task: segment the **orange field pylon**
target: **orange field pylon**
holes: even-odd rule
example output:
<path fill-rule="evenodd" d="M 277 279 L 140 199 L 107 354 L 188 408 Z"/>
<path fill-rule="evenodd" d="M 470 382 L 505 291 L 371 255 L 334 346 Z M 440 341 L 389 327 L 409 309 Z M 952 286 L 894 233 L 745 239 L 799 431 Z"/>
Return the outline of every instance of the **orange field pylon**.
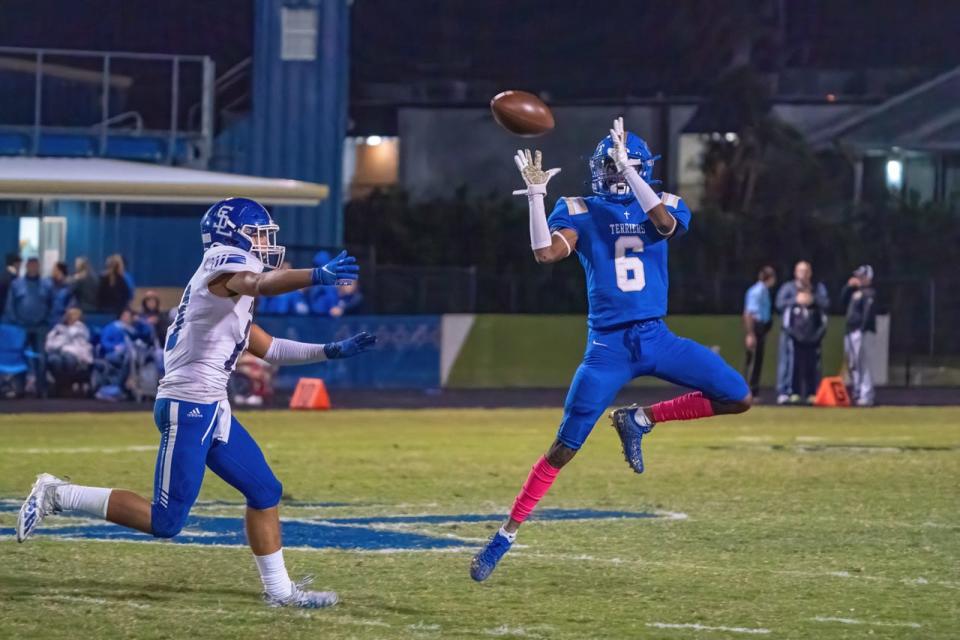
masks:
<path fill-rule="evenodd" d="M 290 401 L 289 409 L 314 410 L 327 410 L 331 408 L 330 399 L 324 381 L 318 378 L 301 378 L 298 382 L 294 393 Z"/>

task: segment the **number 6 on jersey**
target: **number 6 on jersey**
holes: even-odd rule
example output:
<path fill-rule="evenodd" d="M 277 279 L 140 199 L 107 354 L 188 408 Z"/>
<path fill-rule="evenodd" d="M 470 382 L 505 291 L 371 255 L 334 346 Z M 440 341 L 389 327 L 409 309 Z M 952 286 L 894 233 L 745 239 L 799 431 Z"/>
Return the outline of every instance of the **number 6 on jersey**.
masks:
<path fill-rule="evenodd" d="M 637 236 L 621 236 L 615 242 L 615 264 L 617 283 L 619 289 L 626 292 L 639 291 L 643 289 L 645 285 L 644 267 L 641 259 L 635 255 L 627 255 L 631 253 L 643 253 L 643 241 Z"/>

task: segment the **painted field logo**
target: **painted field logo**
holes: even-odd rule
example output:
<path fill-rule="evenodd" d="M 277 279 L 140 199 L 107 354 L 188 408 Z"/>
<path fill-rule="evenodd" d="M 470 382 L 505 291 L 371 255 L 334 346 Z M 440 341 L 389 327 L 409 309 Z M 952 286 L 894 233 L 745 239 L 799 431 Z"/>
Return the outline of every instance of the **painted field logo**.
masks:
<path fill-rule="evenodd" d="M 283 532 L 285 547 L 375 551 L 452 549 L 475 546 L 479 540 L 457 536 L 440 530 L 422 530 L 452 525 L 485 522 L 502 522 L 504 514 L 468 514 L 392 515 L 361 517 L 327 517 L 317 516 L 283 519 Z M 184 544 L 246 546 L 243 519 L 238 517 L 203 515 L 191 515 L 181 533 L 169 542 Z M 63 517 L 50 519 L 37 531 L 36 536 L 59 538 L 149 542 L 155 538 L 109 523 Z M 544 521 L 583 521 L 629 519 L 673 519 L 684 518 L 683 514 L 594 510 L 590 509 L 544 509 L 534 514 L 533 519 Z M 350 505 L 314 504 L 298 503 L 296 507 L 325 507 Z M 19 507 L 8 502 L 0 505 L 2 511 L 16 511 Z M 0 529 L 0 535 L 16 535 L 12 528 Z"/>

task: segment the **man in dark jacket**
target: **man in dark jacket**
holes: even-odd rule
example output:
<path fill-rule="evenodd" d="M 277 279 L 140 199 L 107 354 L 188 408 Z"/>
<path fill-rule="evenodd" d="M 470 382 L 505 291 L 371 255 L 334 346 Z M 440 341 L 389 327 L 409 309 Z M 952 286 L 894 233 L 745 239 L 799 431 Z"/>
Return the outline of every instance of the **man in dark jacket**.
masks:
<path fill-rule="evenodd" d="M 72 291 L 69 285 L 68 265 L 64 262 L 60 261 L 55 264 L 51 275 L 48 281 L 53 291 L 53 306 L 51 314 L 50 325 L 57 325 L 63 318 L 67 308 L 75 305 L 71 304 L 74 299 Z"/>
<path fill-rule="evenodd" d="M 827 328 L 827 314 L 815 302 L 813 294 L 807 290 L 799 290 L 796 295 L 794 304 L 784 311 L 783 324 L 783 332 L 792 341 L 793 371 L 790 390 L 789 401 L 794 404 L 802 402 L 812 404 L 820 382 L 821 372 L 821 344 Z"/>
<path fill-rule="evenodd" d="M 49 280 L 41 278 L 39 260 L 34 257 L 27 259 L 24 275 L 13 280 L 8 291 L 4 313 L 4 321 L 21 327 L 25 330 L 27 338 L 26 346 L 38 354 L 35 367 L 36 391 L 38 396 L 42 396 L 46 389 L 45 350 L 45 340 L 54 303 L 54 292 Z"/>
<path fill-rule="evenodd" d="M 74 273 L 69 279 L 71 291 L 77 306 L 85 313 L 91 313 L 97 310 L 99 294 L 99 280 L 86 257 L 81 256 L 75 259 Z"/>
<path fill-rule="evenodd" d="M 872 340 L 865 334 L 876 334 L 876 293 L 872 284 L 874 273 L 871 265 L 862 265 L 856 269 L 841 293 L 841 301 L 846 307 L 846 332 L 844 342 L 845 353 L 852 386 L 851 397 L 858 406 L 873 406 L 875 399 L 875 392 L 870 367 L 874 359 Z"/>
<path fill-rule="evenodd" d="M 808 262 L 802 259 L 794 266 L 794 279 L 786 282 L 779 288 L 774 305 L 778 314 L 782 314 L 795 303 L 798 291 L 805 289 L 811 291 L 814 297 L 814 302 L 819 309 L 825 312 L 829 312 L 829 296 L 823 283 L 814 284 L 812 265 Z M 792 347 L 793 343 L 785 333 L 781 331 L 778 353 L 777 382 L 777 404 L 784 404 L 788 402 L 791 394 L 792 380 L 792 374 L 794 370 Z"/>
<path fill-rule="evenodd" d="M 20 256 L 15 253 L 10 253 L 6 255 L 5 267 L 0 274 L 0 318 L 3 318 L 7 297 L 8 291 L 13 280 L 18 277 L 22 262 Z"/>

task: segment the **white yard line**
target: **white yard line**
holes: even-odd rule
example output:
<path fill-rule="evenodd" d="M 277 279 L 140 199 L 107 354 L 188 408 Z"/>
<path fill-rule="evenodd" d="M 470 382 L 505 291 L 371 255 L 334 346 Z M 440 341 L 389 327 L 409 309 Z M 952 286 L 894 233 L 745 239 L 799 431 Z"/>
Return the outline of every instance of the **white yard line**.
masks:
<path fill-rule="evenodd" d="M 133 445 L 122 447 L 61 447 L 39 448 L 0 448 L 0 454 L 84 454 L 89 453 L 106 454 L 110 454 L 132 452 L 156 452 L 158 448 L 158 444 L 151 444 L 149 445 Z"/>
<path fill-rule="evenodd" d="M 208 608 L 190 608 L 170 603 L 170 607 L 154 604 L 139 603 L 126 600 L 118 600 L 61 594 L 31 596 L 24 599 L 66 603 L 91 604 L 139 609 L 155 609 L 161 612 L 169 611 L 201 615 L 222 614 L 231 616 L 244 615 L 276 617 L 282 615 L 278 609 L 271 609 L 264 606 L 263 610 L 244 611 L 239 613 L 235 610 L 228 611 L 219 606 Z M 323 616 L 323 621 L 346 625 L 376 627 L 392 627 L 389 623 L 376 619 L 370 620 L 358 619 L 335 613 L 336 609 L 328 611 L 317 611 L 297 610 L 297 613 L 304 617 L 311 617 L 311 615 Z M 251 590 L 251 599 L 256 596 Z"/>
<path fill-rule="evenodd" d="M 922 628 L 923 624 L 912 622 L 892 622 L 870 621 L 839 617 L 834 617 L 818 616 L 810 620 L 823 623 L 835 623 L 851 625 L 865 625 L 874 626 L 897 627 L 905 627 L 918 629 Z"/>
<path fill-rule="evenodd" d="M 544 637 L 537 633 L 531 628 L 530 629 L 519 626 L 512 627 L 505 624 L 494 628 L 483 630 L 486 635 L 497 637 L 504 637 L 511 636 L 522 637 L 540 638 Z M 537 629 L 552 629 L 552 627 L 546 626 L 538 626 Z"/>
<path fill-rule="evenodd" d="M 705 631 L 710 632 L 717 631 L 748 634 L 770 634 L 771 630 L 764 628 L 731 627 L 725 626 L 708 626 L 696 623 L 670 623 L 655 622 L 651 623 L 645 623 L 647 627 L 666 629 L 689 629 L 697 631 Z"/>

